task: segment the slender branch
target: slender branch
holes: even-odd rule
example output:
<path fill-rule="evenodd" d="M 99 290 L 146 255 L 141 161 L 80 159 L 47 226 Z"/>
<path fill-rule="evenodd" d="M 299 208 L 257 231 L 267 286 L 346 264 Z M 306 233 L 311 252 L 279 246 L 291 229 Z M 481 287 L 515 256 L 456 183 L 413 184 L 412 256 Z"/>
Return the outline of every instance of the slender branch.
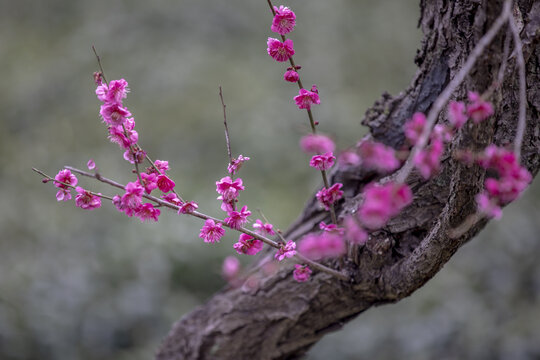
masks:
<path fill-rule="evenodd" d="M 220 223 L 224 226 L 251 236 L 254 238 L 259 240 L 274 248 L 279 249 L 282 245 L 268 238 L 248 229 L 242 227 L 238 229 L 234 229 L 227 225 L 223 220 L 215 218 L 200 212 L 194 211 L 187 214 L 205 220 L 212 219 L 215 223 Z M 321 271 L 325 272 L 345 281 L 350 281 L 349 277 L 344 274 L 309 259 L 302 255 L 297 253 L 296 257 L 302 261 Z M 83 176 L 89 177 L 121 189 L 125 189 L 125 186 L 117 182 L 97 174 L 90 173 L 70 166 L 65 166 L 63 167 Z M 180 206 L 173 204 L 151 195 L 143 194 L 143 197 L 165 207 L 178 211 Z"/>
<path fill-rule="evenodd" d="M 103 68 L 101 63 L 101 59 L 96 50 L 94 45 L 92 45 L 92 49 L 94 53 L 98 63 L 99 69 L 100 67 L 101 76 L 107 85 L 107 82 Z"/>
<path fill-rule="evenodd" d="M 508 23 L 513 36 L 519 74 L 519 107 L 518 124 L 516 132 L 516 136 L 514 142 L 514 152 L 519 162 L 522 144 L 526 123 L 526 85 L 525 64 L 523 54 L 523 49 L 518 29 L 513 16 L 509 16 Z"/>
<path fill-rule="evenodd" d="M 65 186 L 76 190 L 76 187 L 70 184 L 63 182 L 57 180 L 40 170 L 35 168 L 32 168 L 32 170 L 50 180 L 57 183 L 61 184 Z M 98 193 L 84 189 L 87 192 L 95 196 L 102 198 L 107 199 L 112 201 L 114 199 L 112 197 Z"/>
<path fill-rule="evenodd" d="M 503 6 L 503 11 L 495 21 L 491 27 L 484 36 L 480 39 L 463 66 L 435 101 L 432 106 L 428 114 L 425 127 L 417 143 L 412 150 L 406 163 L 399 171 L 396 177 L 396 182 L 404 183 L 414 167 L 414 159 L 417 155 L 427 144 L 430 134 L 439 114 L 449 99 L 456 89 L 470 72 L 479 56 L 483 53 L 485 49 L 491 42 L 502 26 L 510 17 L 512 0 L 506 0 Z"/>
<path fill-rule="evenodd" d="M 229 132 L 227 123 L 226 112 L 226 106 L 224 102 L 222 91 L 222 87 L 220 85 L 219 88 L 219 94 L 222 105 L 223 110 L 223 114 L 225 133 L 226 143 L 228 156 L 229 158 L 229 162 L 232 166 L 233 161 L 230 142 Z"/>

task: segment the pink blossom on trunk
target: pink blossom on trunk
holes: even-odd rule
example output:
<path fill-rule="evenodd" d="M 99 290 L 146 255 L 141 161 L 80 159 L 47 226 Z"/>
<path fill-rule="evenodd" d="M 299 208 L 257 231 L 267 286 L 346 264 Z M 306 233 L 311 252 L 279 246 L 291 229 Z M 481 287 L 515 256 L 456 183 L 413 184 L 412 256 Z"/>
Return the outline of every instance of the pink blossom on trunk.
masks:
<path fill-rule="evenodd" d="M 310 277 L 312 272 L 309 266 L 305 265 L 295 264 L 295 269 L 293 272 L 293 278 L 298 282 L 304 282 L 308 281 Z"/>

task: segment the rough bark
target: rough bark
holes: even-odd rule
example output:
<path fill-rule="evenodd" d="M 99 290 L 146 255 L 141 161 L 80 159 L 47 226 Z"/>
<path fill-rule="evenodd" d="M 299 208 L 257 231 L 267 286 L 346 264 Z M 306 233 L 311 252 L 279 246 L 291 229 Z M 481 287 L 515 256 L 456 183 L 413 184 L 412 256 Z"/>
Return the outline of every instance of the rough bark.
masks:
<path fill-rule="evenodd" d="M 326 333 L 338 330 L 348 321 L 373 306 L 395 302 L 411 294 L 436 274 L 457 250 L 485 226 L 486 219 L 475 223 L 458 239 L 449 238 L 449 230 L 463 223 L 475 210 L 474 196 L 482 189 L 486 171 L 476 166 L 466 166 L 456 161 L 452 155 L 457 149 L 481 149 L 492 143 L 503 145 L 513 142 L 518 115 L 518 80 L 515 59 L 511 51 L 504 82 L 494 93 L 495 117 L 479 125 L 470 124 L 459 133 L 446 151 L 440 176 L 426 182 L 414 171 L 407 180 L 414 193 L 414 203 L 381 230 L 371 234 L 367 246 L 351 248 L 347 259 L 334 260 L 327 265 L 347 271 L 353 280 L 349 283 L 339 281 L 325 273 L 317 272 L 307 284 L 293 281 L 291 267 L 281 269 L 278 273 L 264 278 L 256 289 L 248 291 L 238 288 L 227 288 L 216 294 L 204 305 L 196 309 L 176 323 L 157 352 L 156 359 L 287 359 L 300 357 Z M 403 124 L 416 111 L 427 111 L 445 86 L 461 67 L 471 50 L 502 10 L 502 1 L 485 0 L 431 1 L 422 0 L 420 25 L 425 35 L 415 60 L 419 68 L 409 87 L 397 96 L 383 95 L 366 114 L 363 123 L 369 127 L 373 138 L 396 148 L 404 146 Z M 538 44 L 540 29 L 540 4 L 532 0 L 521 0 L 514 7 L 514 17 L 519 25 L 524 46 L 527 80 L 527 126 L 521 154 L 521 162 L 535 175 L 540 167 L 540 126 L 538 119 L 540 108 L 540 51 Z M 467 90 L 484 91 L 491 85 L 501 64 L 505 37 L 509 36 L 505 26 L 477 63 L 465 82 L 454 95 L 459 99 L 465 98 Z M 335 171 L 331 175 L 332 181 L 345 183 L 345 200 L 339 204 L 337 211 L 341 216 L 357 208 L 360 190 L 368 183 L 377 179 L 377 175 L 359 168 Z M 286 238 L 296 240 L 313 229 L 327 215 L 319 210 L 315 201 L 311 200 L 288 232 Z M 438 122 L 444 122 L 447 114 L 441 113 Z"/>

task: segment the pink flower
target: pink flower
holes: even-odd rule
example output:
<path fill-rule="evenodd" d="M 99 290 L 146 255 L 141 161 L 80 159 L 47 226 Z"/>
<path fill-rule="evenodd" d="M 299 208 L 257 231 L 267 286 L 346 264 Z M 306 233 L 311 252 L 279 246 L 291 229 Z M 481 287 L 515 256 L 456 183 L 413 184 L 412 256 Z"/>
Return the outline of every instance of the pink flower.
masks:
<path fill-rule="evenodd" d="M 247 219 L 251 214 L 251 213 L 247 208 L 247 206 L 245 206 L 239 211 L 231 211 L 227 214 L 230 216 L 224 219 L 225 224 L 234 229 L 239 229 L 248 221 Z"/>
<path fill-rule="evenodd" d="M 227 256 L 224 260 L 222 267 L 222 276 L 228 281 L 230 281 L 235 278 L 239 274 L 240 268 L 240 262 L 236 257 L 232 256 Z"/>
<path fill-rule="evenodd" d="M 123 79 L 110 81 L 109 86 L 105 84 L 98 86 L 96 90 L 96 94 L 99 100 L 106 103 L 117 104 L 121 104 L 124 97 L 125 99 L 129 90 L 127 81 Z"/>
<path fill-rule="evenodd" d="M 271 31 L 284 35 L 290 32 L 294 29 L 295 25 L 295 21 L 296 17 L 293 11 L 288 8 L 289 7 L 280 6 L 279 9 L 275 6 L 274 7 L 275 15 L 273 19 L 271 27 Z"/>
<path fill-rule="evenodd" d="M 228 175 L 217 182 L 216 183 L 216 190 L 221 196 L 217 198 L 226 202 L 230 202 L 234 200 L 238 197 L 240 191 L 244 190 L 244 186 L 242 184 L 242 180 L 243 179 L 239 178 L 233 181 Z"/>
<path fill-rule="evenodd" d="M 155 167 L 159 170 L 160 174 L 163 174 L 170 169 L 169 163 L 168 161 L 160 160 L 155 160 L 154 163 Z M 155 170 L 152 166 L 152 171 L 156 171 Z"/>
<path fill-rule="evenodd" d="M 267 43 L 268 47 L 267 52 L 273 59 L 279 62 L 284 62 L 288 60 L 291 56 L 295 54 L 293 41 L 289 39 L 285 40 L 283 43 L 277 39 L 269 37 Z"/>
<path fill-rule="evenodd" d="M 111 142 L 116 143 L 121 147 L 128 150 L 131 146 L 136 144 L 138 140 L 138 134 L 136 130 L 134 130 L 135 122 L 133 118 L 129 118 L 121 125 L 109 126 L 109 138 Z"/>
<path fill-rule="evenodd" d="M 235 174 L 239 171 L 243 164 L 245 162 L 251 159 L 248 157 L 244 157 L 243 155 L 239 155 L 238 158 L 233 158 L 231 163 L 228 166 L 228 171 L 229 173 L 234 175 Z"/>
<path fill-rule="evenodd" d="M 303 151 L 307 153 L 318 153 L 316 154 L 331 152 L 335 151 L 335 145 L 333 141 L 327 136 L 319 134 L 310 134 L 301 138 L 300 142 L 300 146 Z"/>
<path fill-rule="evenodd" d="M 299 252 L 312 260 L 319 260 L 325 258 L 333 258 L 338 257 L 344 254 L 346 250 L 342 236 L 332 233 L 324 232 L 320 234 L 309 234 L 303 237 L 299 244 Z"/>
<path fill-rule="evenodd" d="M 340 167 L 352 166 L 356 166 L 360 164 L 361 163 L 361 159 L 359 155 L 355 152 L 350 150 L 346 150 L 341 153 L 338 157 L 338 163 Z"/>
<path fill-rule="evenodd" d="M 299 91 L 299 95 L 295 96 L 294 99 L 298 108 L 301 109 L 307 109 L 307 110 L 311 109 L 311 105 L 314 104 L 320 104 L 320 100 L 319 95 L 315 92 L 304 89 L 300 89 Z"/>
<path fill-rule="evenodd" d="M 134 163 L 140 164 L 143 162 L 146 157 L 146 152 L 139 148 L 137 148 L 133 150 L 133 151 L 129 149 L 125 151 L 123 155 L 124 159 L 132 164 L 136 164 Z"/>
<path fill-rule="evenodd" d="M 178 213 L 179 214 L 188 214 L 193 212 L 198 208 L 198 204 L 192 201 L 182 204 L 179 208 Z"/>
<path fill-rule="evenodd" d="M 284 79 L 285 81 L 294 83 L 298 81 L 299 79 L 299 75 L 295 70 L 289 69 L 291 70 L 287 70 L 284 74 Z"/>
<path fill-rule="evenodd" d="M 313 156 L 310 162 L 310 166 L 319 170 L 324 171 L 330 169 L 334 164 L 336 158 L 335 157 L 332 152 L 328 152 L 322 155 L 317 155 Z"/>
<path fill-rule="evenodd" d="M 253 228 L 254 228 L 256 232 L 262 235 L 271 235 L 271 236 L 275 235 L 275 233 L 273 229 L 273 225 L 269 223 L 263 223 L 260 219 L 256 219 L 255 223 L 253 224 Z"/>
<path fill-rule="evenodd" d="M 475 197 L 477 204 L 478 211 L 483 214 L 491 218 L 500 219 L 502 216 L 502 211 L 501 207 L 497 204 L 497 200 L 489 196 L 486 192 L 482 192 Z"/>
<path fill-rule="evenodd" d="M 128 109 L 123 107 L 119 104 L 113 103 L 106 103 L 101 105 L 100 114 L 105 122 L 110 125 L 114 126 L 123 124 L 127 119 L 132 116 Z"/>
<path fill-rule="evenodd" d="M 175 187 L 175 183 L 169 178 L 165 175 L 159 175 L 157 178 L 157 185 L 160 190 L 165 193 L 171 191 Z"/>
<path fill-rule="evenodd" d="M 420 172 L 425 179 L 429 179 L 439 171 L 441 158 L 442 154 L 444 150 L 444 145 L 441 139 L 436 139 L 438 140 L 432 141 L 431 146 L 418 152 L 414 159 L 415 166 Z"/>
<path fill-rule="evenodd" d="M 374 169 L 381 172 L 390 172 L 396 169 L 400 166 L 400 161 L 396 158 L 394 149 L 386 146 L 382 143 L 374 142 L 370 140 L 363 140 L 358 145 L 358 151 L 362 161 L 362 165 L 367 168 Z"/>
<path fill-rule="evenodd" d="M 87 166 L 89 170 L 94 170 L 96 167 L 96 165 L 93 159 L 89 159 L 87 163 Z"/>
<path fill-rule="evenodd" d="M 404 129 L 406 138 L 410 141 L 411 144 L 415 145 L 419 139 L 424 129 L 426 122 L 426 117 L 422 112 L 418 112 L 413 114 L 412 118 L 405 124 Z"/>
<path fill-rule="evenodd" d="M 274 257 L 276 260 L 281 261 L 286 258 L 290 258 L 296 255 L 296 244 L 293 240 L 289 240 L 286 245 L 281 245 Z"/>
<path fill-rule="evenodd" d="M 304 282 L 308 281 L 312 272 L 309 266 L 305 265 L 295 264 L 295 270 L 293 271 L 293 275 L 294 279 L 298 282 Z"/>
<path fill-rule="evenodd" d="M 356 219 L 352 216 L 349 216 L 344 219 L 345 235 L 346 239 L 348 239 L 350 243 L 360 245 L 364 245 L 368 238 L 368 234 L 360 225 Z"/>
<path fill-rule="evenodd" d="M 119 195 L 115 195 L 112 200 L 113 204 L 116 207 L 118 211 L 125 213 L 128 217 L 132 217 L 138 210 L 138 208 L 143 205 L 141 204 L 135 208 L 130 208 L 124 205 L 122 201 L 122 199 Z"/>
<path fill-rule="evenodd" d="M 467 120 L 468 118 L 465 112 L 465 104 L 462 102 L 450 101 L 448 108 L 448 118 L 453 127 L 457 129 L 461 128 Z"/>
<path fill-rule="evenodd" d="M 141 184 L 138 179 L 137 181 L 144 187 L 146 193 L 149 194 L 155 189 L 158 187 L 157 182 L 157 176 L 154 174 L 141 173 L 140 175 L 142 182 Z"/>
<path fill-rule="evenodd" d="M 135 215 L 140 218 L 141 222 L 143 222 L 146 220 L 152 220 L 156 223 L 160 214 L 160 210 L 156 208 L 150 203 L 143 203 L 137 210 Z"/>
<path fill-rule="evenodd" d="M 330 210 L 330 206 L 341 198 L 343 194 L 343 191 L 339 189 L 341 189 L 343 185 L 340 183 L 336 183 L 327 189 L 324 187 L 318 192 L 317 192 L 316 196 L 320 204 L 322 204 L 325 210 Z"/>
<path fill-rule="evenodd" d="M 242 233 L 239 238 L 238 242 L 233 245 L 234 249 L 236 250 L 238 254 L 254 255 L 258 253 L 263 247 L 263 242 L 247 234 Z"/>
<path fill-rule="evenodd" d="M 344 233 L 345 229 L 337 226 L 336 224 L 327 224 L 323 221 L 322 220 L 319 224 L 319 228 L 324 231 L 338 234 L 339 235 L 344 235 Z"/>
<path fill-rule="evenodd" d="M 71 199 L 72 197 L 69 189 L 59 189 L 56 194 L 56 197 L 57 201 L 67 201 Z"/>
<path fill-rule="evenodd" d="M 68 189 L 70 188 L 66 185 L 76 186 L 78 182 L 78 180 L 75 175 L 72 174 L 70 170 L 66 169 L 62 170 L 60 170 L 55 177 L 55 179 L 54 186 L 58 188 L 64 189 Z"/>
<path fill-rule="evenodd" d="M 169 193 L 161 196 L 162 199 L 168 202 L 178 206 L 182 204 L 182 202 L 175 193 Z"/>
<path fill-rule="evenodd" d="M 142 196 L 145 189 L 137 182 L 129 182 L 125 188 L 125 194 L 122 196 L 121 201 L 123 207 L 128 208 L 134 210 L 138 209 L 142 204 Z"/>
<path fill-rule="evenodd" d="M 412 193 L 408 185 L 389 182 L 383 185 L 375 184 L 371 184 L 366 187 L 363 192 L 364 196 L 364 200 L 359 209 L 359 218 L 363 225 L 371 229 L 377 229 L 385 225 L 390 218 L 398 214 L 404 208 L 412 202 Z"/>
<path fill-rule="evenodd" d="M 88 210 L 92 210 L 101 207 L 101 198 L 95 195 L 90 192 L 85 190 L 81 187 L 77 186 L 76 190 L 78 194 L 75 199 L 77 207 Z M 97 194 L 100 195 L 102 194 Z"/>
<path fill-rule="evenodd" d="M 467 115 L 475 122 L 473 123 L 478 123 L 486 119 L 490 116 L 493 115 L 494 111 L 492 105 L 488 102 L 482 99 L 482 98 L 478 93 L 474 92 L 468 92 L 469 101 L 472 103 L 467 106 Z"/>
<path fill-rule="evenodd" d="M 216 224 L 214 220 L 210 219 L 205 220 L 205 224 L 200 231 L 199 237 L 203 239 L 207 243 L 215 243 L 220 241 L 221 237 L 226 233 L 222 226 L 221 222 Z"/>

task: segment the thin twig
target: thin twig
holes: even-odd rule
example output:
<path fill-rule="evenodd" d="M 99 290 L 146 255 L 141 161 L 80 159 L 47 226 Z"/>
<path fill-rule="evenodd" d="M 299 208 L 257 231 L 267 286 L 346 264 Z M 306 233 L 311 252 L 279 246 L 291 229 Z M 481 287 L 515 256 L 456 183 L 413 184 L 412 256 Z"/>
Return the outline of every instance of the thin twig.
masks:
<path fill-rule="evenodd" d="M 220 85 L 219 87 L 219 94 L 221 101 L 223 110 L 223 114 L 225 133 L 226 143 L 227 147 L 227 151 L 229 159 L 229 164 L 233 165 L 233 161 L 231 149 L 230 140 L 227 122 L 226 113 L 226 106 L 224 102 L 222 91 L 222 87 Z"/>
<path fill-rule="evenodd" d="M 63 182 L 57 180 L 40 170 L 35 168 L 32 168 L 32 170 L 50 180 L 56 183 L 58 183 L 76 190 L 76 187 L 70 184 Z M 112 201 L 113 199 L 112 197 L 84 189 L 87 192 L 93 195 L 98 197 L 107 199 Z"/>
<path fill-rule="evenodd" d="M 403 183 L 407 179 L 414 166 L 414 159 L 417 155 L 427 144 L 430 134 L 439 114 L 455 90 L 460 85 L 471 70 L 479 56 L 483 53 L 485 49 L 491 42 L 502 26 L 511 16 L 511 0 L 506 0 L 504 4 L 502 12 L 487 32 L 479 41 L 471 53 L 469 57 L 463 66 L 435 101 L 432 106 L 427 116 L 426 124 L 420 137 L 417 143 L 412 150 L 406 163 L 399 171 L 396 178 L 396 182 Z"/>
<path fill-rule="evenodd" d="M 92 45 L 92 49 L 96 57 L 98 64 L 98 65 L 100 69 L 101 76 L 106 84 L 107 84 L 107 82 L 103 68 L 101 63 L 101 59 L 96 50 L 94 45 Z"/>
<path fill-rule="evenodd" d="M 510 29 L 513 36 L 515 47 L 515 51 L 517 58 L 517 62 L 519 74 L 519 107 L 518 124 L 516 132 L 516 136 L 514 142 L 514 152 L 519 162 L 524 133 L 526 125 L 526 86 L 525 63 L 524 61 L 522 45 L 518 29 L 513 16 L 510 16 L 508 20 Z"/>

